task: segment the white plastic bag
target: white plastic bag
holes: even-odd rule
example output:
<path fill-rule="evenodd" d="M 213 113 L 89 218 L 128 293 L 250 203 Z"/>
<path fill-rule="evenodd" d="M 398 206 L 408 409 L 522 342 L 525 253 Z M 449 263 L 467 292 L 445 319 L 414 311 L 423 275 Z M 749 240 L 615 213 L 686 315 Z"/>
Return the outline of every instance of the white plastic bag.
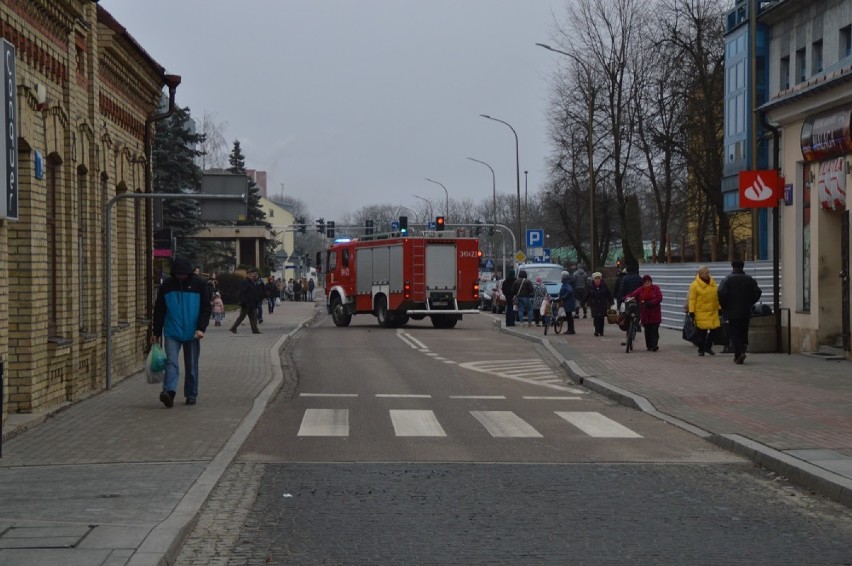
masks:
<path fill-rule="evenodd" d="M 280 297 L 276 297 L 275 300 L 275 306 L 279 306 L 281 304 L 281 300 Z"/>

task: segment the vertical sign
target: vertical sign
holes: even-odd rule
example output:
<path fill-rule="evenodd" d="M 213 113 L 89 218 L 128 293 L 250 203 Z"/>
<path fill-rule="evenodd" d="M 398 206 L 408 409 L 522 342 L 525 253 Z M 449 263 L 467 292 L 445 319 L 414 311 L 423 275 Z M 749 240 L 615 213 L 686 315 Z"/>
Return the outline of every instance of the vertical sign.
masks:
<path fill-rule="evenodd" d="M 5 39 L 2 42 L 2 60 L 0 60 L 0 76 L 2 76 L 2 99 L 3 109 L 0 113 L 3 127 L 0 139 L 0 171 L 3 175 L 4 190 L 0 193 L 3 197 L 0 206 L 0 218 L 18 220 L 18 154 L 16 125 L 17 117 L 15 47 Z"/>

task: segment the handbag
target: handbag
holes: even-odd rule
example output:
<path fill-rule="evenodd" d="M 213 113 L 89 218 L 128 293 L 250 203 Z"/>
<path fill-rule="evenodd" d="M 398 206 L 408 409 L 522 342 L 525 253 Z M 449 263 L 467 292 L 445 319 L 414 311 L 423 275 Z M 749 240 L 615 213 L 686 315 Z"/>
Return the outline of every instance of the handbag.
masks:
<path fill-rule="evenodd" d="M 682 336 L 684 340 L 694 343 L 696 339 L 698 334 L 698 330 L 695 324 L 694 319 L 687 314 L 685 316 L 682 331 Z"/>
<path fill-rule="evenodd" d="M 606 314 L 607 322 L 610 324 L 617 324 L 618 322 L 619 314 L 614 308 L 609 308 Z"/>

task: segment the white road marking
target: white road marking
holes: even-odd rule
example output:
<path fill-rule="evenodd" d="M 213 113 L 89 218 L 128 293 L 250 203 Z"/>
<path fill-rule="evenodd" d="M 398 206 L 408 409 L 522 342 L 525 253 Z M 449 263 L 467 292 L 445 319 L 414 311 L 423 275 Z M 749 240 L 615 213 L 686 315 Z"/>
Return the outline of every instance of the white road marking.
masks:
<path fill-rule="evenodd" d="M 414 347 L 419 348 L 423 350 L 428 350 L 428 347 L 416 338 L 406 331 L 402 329 L 397 329 L 397 335 L 402 339 Z"/>
<path fill-rule="evenodd" d="M 298 436 L 349 436 L 348 409 L 306 409 L 298 434 Z"/>
<path fill-rule="evenodd" d="M 601 414 L 596 412 L 567 412 L 555 411 L 556 414 L 581 430 L 589 436 L 603 438 L 642 438 L 642 436 Z"/>
<path fill-rule="evenodd" d="M 358 394 L 333 393 L 332 393 L 301 393 L 299 397 L 323 397 L 327 398 L 334 397 L 340 397 L 357 398 Z"/>
<path fill-rule="evenodd" d="M 493 437 L 510 438 L 540 438 L 543 436 L 526 422 L 511 411 L 470 411 L 471 415 L 475 417 L 486 429 Z"/>
<path fill-rule="evenodd" d="M 376 394 L 375 397 L 380 398 L 431 398 L 431 395 L 427 394 Z"/>
<path fill-rule="evenodd" d="M 527 400 L 580 400 L 583 398 L 578 396 L 523 396 L 522 399 Z"/>
<path fill-rule="evenodd" d="M 447 437 L 446 433 L 431 410 L 391 410 L 390 413 L 396 436 L 419 437 Z"/>
<path fill-rule="evenodd" d="M 458 365 L 463 368 L 475 371 L 542 386 L 578 395 L 587 395 L 584 390 L 563 385 L 564 381 L 560 375 L 556 373 L 545 363 L 538 359 L 526 359 L 522 360 L 493 360 L 466 362 Z"/>
<path fill-rule="evenodd" d="M 504 400 L 507 398 L 502 395 L 459 395 L 455 396 L 449 396 L 450 399 L 462 399 L 485 400 Z"/>

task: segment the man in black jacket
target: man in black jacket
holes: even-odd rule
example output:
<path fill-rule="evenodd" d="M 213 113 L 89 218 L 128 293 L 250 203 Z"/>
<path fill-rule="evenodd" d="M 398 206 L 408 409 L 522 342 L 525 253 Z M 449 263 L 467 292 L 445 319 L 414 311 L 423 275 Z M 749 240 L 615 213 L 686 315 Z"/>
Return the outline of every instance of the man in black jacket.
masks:
<path fill-rule="evenodd" d="M 253 269 L 246 272 L 246 278 L 240 283 L 239 290 L 239 297 L 241 308 L 240 314 L 230 329 L 232 333 L 237 334 L 237 329 L 245 318 L 248 317 L 253 334 L 260 334 L 256 319 L 258 299 L 256 288 L 256 282 L 258 278 L 258 272 Z"/>
<path fill-rule="evenodd" d="M 722 282 L 719 286 L 718 291 L 719 302 L 724 316 L 728 322 L 729 337 L 734 349 L 734 363 L 743 364 L 746 354 L 746 350 L 752 306 L 760 299 L 762 292 L 754 278 L 744 272 L 744 262 L 740 260 L 735 260 L 731 262 L 733 270 Z"/>

